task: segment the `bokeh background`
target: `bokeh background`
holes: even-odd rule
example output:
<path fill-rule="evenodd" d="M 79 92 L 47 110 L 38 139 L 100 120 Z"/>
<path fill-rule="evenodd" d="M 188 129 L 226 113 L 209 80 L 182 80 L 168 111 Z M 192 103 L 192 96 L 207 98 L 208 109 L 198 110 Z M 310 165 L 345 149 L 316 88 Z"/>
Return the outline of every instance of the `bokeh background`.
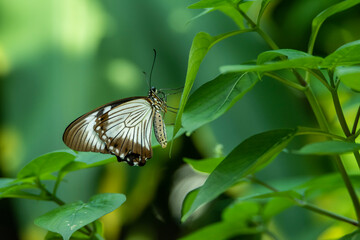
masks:
<path fill-rule="evenodd" d="M 153 85 L 159 88 L 178 88 L 184 85 L 188 55 L 192 39 L 200 30 L 214 35 L 237 29 L 236 25 L 218 11 L 191 21 L 200 11 L 185 8 L 194 1 L 141 0 L 137 1 L 95 0 L 30 0 L 24 1 L 0 0 L 0 86 L 1 96 L 0 149 L 0 177 L 15 177 L 18 171 L 27 163 L 38 156 L 53 151 L 66 148 L 62 141 L 63 131 L 70 122 L 82 114 L 108 102 L 126 97 L 146 95 L 148 90 L 143 71 L 150 72 L 154 48 L 159 52 L 153 75 Z M 103 218 L 106 239 L 175 239 L 208 224 L 219 220 L 221 209 L 230 202 L 230 197 L 225 194 L 206 211 L 184 224 L 180 224 L 180 212 L 182 201 L 188 191 L 202 184 L 206 176 L 194 172 L 182 162 L 183 157 L 198 159 L 227 154 L 244 139 L 259 132 L 277 128 L 287 128 L 299 125 L 316 126 L 315 120 L 304 96 L 271 80 L 267 79 L 260 83 L 228 112 L 217 120 L 199 129 L 190 137 L 181 137 L 176 140 L 171 159 L 167 150 L 155 150 L 154 156 L 144 168 L 129 167 L 125 164 L 114 163 L 103 167 L 79 171 L 69 174 L 57 193 L 64 201 L 69 202 L 80 200 L 87 201 L 93 194 L 101 192 L 118 192 L 127 195 L 127 201 L 121 208 Z M 285 0 L 274 0 L 264 17 L 263 26 L 282 48 L 293 48 L 306 51 L 312 18 L 327 7 L 339 1 Z M 29 200 L 1 199 L 0 204 L 0 231 L 3 239 L 15 239 L 28 240 L 44 238 L 46 232 L 33 224 L 33 219 L 55 207 L 55 204 Z M 234 64 L 254 59 L 261 52 L 269 48 L 256 34 L 251 33 L 228 39 L 211 49 L 200 68 L 194 89 L 218 75 L 219 65 Z M 334 224 L 298 208 L 292 208 L 276 217 L 272 224 L 274 229 L 287 239 L 314 239 L 318 236 L 333 236 L 353 230 L 340 224 Z M 259 174 L 260 179 L 270 181 L 318 176 L 334 170 L 333 164 L 327 159 L 304 158 L 282 153 L 276 160 Z M 359 39 L 360 7 L 333 16 L 321 29 L 314 53 L 322 56 L 330 53 L 342 44 Z M 319 200 L 324 206 L 344 208 L 351 212 L 351 206 L 340 206 L 335 202 L 341 200 L 344 192 L 333 193 L 334 197 Z M 348 104 L 345 110 L 351 124 L 355 112 L 354 104 Z M 316 93 L 326 104 L 329 100 L 329 96 L 319 88 Z M 176 107 L 180 96 L 170 96 L 168 105 Z M 333 110 L 329 107 L 326 114 L 336 124 Z M 166 122 L 170 124 L 174 122 L 174 115 L 168 114 Z M 343 99 L 350 99 L 344 89 Z M 352 165 L 350 158 L 347 166 L 350 171 Z"/>

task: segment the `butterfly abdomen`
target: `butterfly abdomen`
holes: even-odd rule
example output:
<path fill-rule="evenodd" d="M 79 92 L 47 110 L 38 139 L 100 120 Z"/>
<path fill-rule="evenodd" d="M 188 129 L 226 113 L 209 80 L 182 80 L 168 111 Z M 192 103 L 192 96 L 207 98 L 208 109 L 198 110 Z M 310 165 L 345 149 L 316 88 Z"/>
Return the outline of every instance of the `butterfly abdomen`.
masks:
<path fill-rule="evenodd" d="M 165 125 L 162 115 L 161 116 L 160 112 L 156 111 L 154 115 L 153 125 L 154 129 L 155 136 L 157 140 L 160 144 L 162 148 L 166 148 L 167 144 L 167 139 Z"/>

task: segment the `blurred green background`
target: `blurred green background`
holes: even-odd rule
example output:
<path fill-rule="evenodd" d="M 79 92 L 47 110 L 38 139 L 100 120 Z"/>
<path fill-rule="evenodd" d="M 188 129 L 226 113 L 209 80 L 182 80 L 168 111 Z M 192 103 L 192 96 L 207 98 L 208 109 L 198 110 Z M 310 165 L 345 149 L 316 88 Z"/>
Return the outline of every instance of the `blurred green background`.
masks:
<path fill-rule="evenodd" d="M 126 97 L 146 95 L 148 90 L 142 70 L 149 73 L 153 56 L 152 48 L 157 50 L 158 56 L 153 75 L 153 85 L 159 88 L 177 88 L 184 85 L 188 55 L 192 39 L 200 30 L 214 35 L 237 29 L 236 25 L 227 17 L 218 12 L 211 13 L 194 21 L 189 21 L 201 12 L 185 8 L 196 1 L 168 1 L 64 0 L 60 1 L 30 0 L 24 1 L 0 0 L 0 83 L 1 87 L 0 168 L 1 177 L 14 177 L 26 163 L 45 153 L 66 148 L 62 141 L 62 134 L 68 124 L 82 114 L 108 102 Z M 190 137 L 182 137 L 176 140 L 171 160 L 168 155 L 168 150 L 155 150 L 154 156 L 144 168 L 132 168 L 123 163 L 114 163 L 102 168 L 90 169 L 71 173 L 60 187 L 58 195 L 67 202 L 80 200 L 87 201 L 89 197 L 98 192 L 119 192 L 127 195 L 127 201 L 120 209 L 103 218 L 106 239 L 175 239 L 219 219 L 220 210 L 230 201 L 228 196 L 222 196 L 208 211 L 181 225 L 180 212 L 182 201 L 188 191 L 202 184 L 206 176 L 196 174 L 181 161 L 183 157 L 198 159 L 228 153 L 243 140 L 256 133 L 270 129 L 294 127 L 298 125 L 316 126 L 312 112 L 303 96 L 269 79 L 260 83 L 227 113 L 219 119 L 199 129 Z M 331 0 L 314 1 L 310 0 L 284 1 L 273 1 L 264 17 L 263 26 L 282 48 L 293 48 L 306 51 L 312 18 L 325 8 L 339 1 Z M 209 52 L 201 66 L 194 89 L 218 75 L 218 67 L 227 64 L 235 64 L 254 59 L 260 52 L 269 49 L 256 34 L 252 33 L 231 38 L 217 45 Z M 0 206 L 1 211 L 0 230 L 5 239 L 42 239 L 46 232 L 33 224 L 33 219 L 53 208 L 55 204 L 28 200 L 1 199 Z M 312 239 L 316 236 L 329 233 L 341 234 L 351 230 L 328 222 L 299 208 L 292 208 L 274 219 L 273 228 L 289 239 Z M 331 18 L 322 28 L 316 45 L 315 54 L 322 56 L 330 53 L 342 44 L 360 38 L 360 8 L 357 7 Z M 265 180 L 276 180 L 316 176 L 335 169 L 329 159 L 314 159 L 283 154 L 258 175 Z M 176 107 L 180 96 L 171 96 L 168 105 Z M 351 120 L 355 111 L 351 106 L 344 110 Z M 318 94 L 326 103 L 328 98 L 319 88 Z M 167 123 L 173 123 L 174 115 L 168 114 Z M 335 120 L 332 109 L 328 109 L 328 117 Z M 332 207 L 337 204 L 332 202 L 328 205 Z"/>

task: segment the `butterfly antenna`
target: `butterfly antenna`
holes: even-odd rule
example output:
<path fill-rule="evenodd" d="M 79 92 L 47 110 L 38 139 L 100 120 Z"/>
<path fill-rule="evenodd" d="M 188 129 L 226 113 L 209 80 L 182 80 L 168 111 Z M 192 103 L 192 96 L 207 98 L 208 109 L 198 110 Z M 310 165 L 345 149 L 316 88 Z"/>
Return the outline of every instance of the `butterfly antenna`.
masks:
<path fill-rule="evenodd" d="M 152 85 L 151 84 L 151 79 L 154 66 L 156 58 L 156 56 L 157 54 L 155 49 L 153 49 L 154 53 L 154 56 L 152 65 L 150 73 L 149 81 L 150 85 L 150 89 Z"/>
<path fill-rule="evenodd" d="M 152 87 L 150 86 L 148 81 L 146 79 L 147 74 L 144 70 L 142 73 L 144 74 L 145 78 L 145 80 L 147 84 L 149 87 L 150 88 Z"/>

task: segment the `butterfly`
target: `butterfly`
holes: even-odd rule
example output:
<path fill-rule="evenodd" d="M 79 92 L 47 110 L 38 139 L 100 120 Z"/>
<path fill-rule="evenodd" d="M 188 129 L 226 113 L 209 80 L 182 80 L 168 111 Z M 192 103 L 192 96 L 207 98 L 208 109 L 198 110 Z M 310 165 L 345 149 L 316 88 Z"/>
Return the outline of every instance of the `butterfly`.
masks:
<path fill-rule="evenodd" d="M 154 87 L 151 87 L 147 97 L 131 97 L 111 102 L 95 109 L 81 116 L 72 122 L 66 129 L 63 135 L 63 142 L 70 148 L 77 151 L 96 152 L 115 155 L 119 162 L 125 161 L 132 166 L 141 166 L 145 165 L 146 161 L 152 157 L 151 136 L 152 125 L 153 126 L 156 139 L 164 149 L 167 145 L 167 140 L 165 124 L 163 118 L 164 114 L 167 112 L 166 97 L 163 91 L 158 90 Z M 152 72 L 156 56 L 156 52 L 154 49 L 154 59 L 151 71 Z M 150 85 L 151 83 L 151 72 L 150 74 Z"/>

